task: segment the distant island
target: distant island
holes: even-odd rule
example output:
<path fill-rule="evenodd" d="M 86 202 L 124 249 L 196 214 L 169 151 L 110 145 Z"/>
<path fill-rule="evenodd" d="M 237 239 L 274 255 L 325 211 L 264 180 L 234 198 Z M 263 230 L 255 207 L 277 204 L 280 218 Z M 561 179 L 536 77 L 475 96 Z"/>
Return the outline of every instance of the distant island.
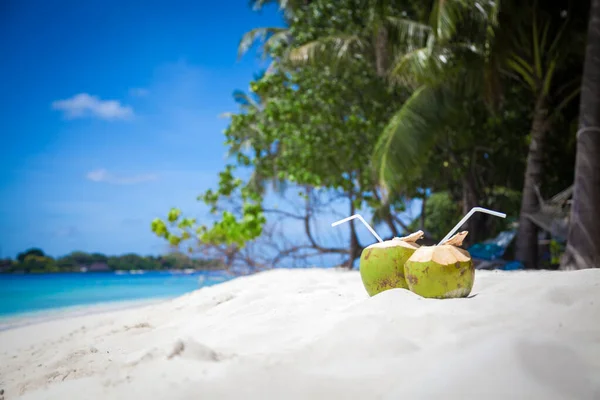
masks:
<path fill-rule="evenodd" d="M 177 270 L 221 270 L 226 269 L 220 259 L 193 258 L 181 253 L 173 253 L 157 256 L 143 256 L 133 253 L 126 254 L 119 256 L 109 256 L 99 253 L 90 253 L 75 251 L 67 255 L 57 258 L 46 255 L 41 249 L 31 248 L 17 255 L 16 259 L 0 259 L 0 273 L 44 273 L 79 272 L 104 272 L 141 270 L 146 271 Z"/>

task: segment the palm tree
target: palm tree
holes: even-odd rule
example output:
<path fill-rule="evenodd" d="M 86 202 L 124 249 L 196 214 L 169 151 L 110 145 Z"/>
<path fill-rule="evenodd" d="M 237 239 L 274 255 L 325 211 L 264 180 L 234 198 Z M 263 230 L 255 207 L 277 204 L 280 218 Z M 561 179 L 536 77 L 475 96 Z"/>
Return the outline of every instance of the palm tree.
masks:
<path fill-rule="evenodd" d="M 554 77 L 557 70 L 571 51 L 566 41 L 565 31 L 569 22 L 565 21 L 553 31 L 550 17 L 533 8 L 529 16 L 525 13 L 514 16 L 502 26 L 502 30 L 509 32 L 507 43 L 508 50 L 505 60 L 505 73 L 522 83 L 529 92 L 533 101 L 533 109 L 529 140 L 530 140 L 525 170 L 515 258 L 529 268 L 536 268 L 538 260 L 538 247 L 537 228 L 529 218 L 529 215 L 537 211 L 540 205 L 536 193 L 542 182 L 545 139 L 552 121 L 552 116 L 557 115 L 579 92 L 579 76 L 559 87 L 554 84 Z M 563 98 L 550 114 L 552 96 Z M 521 16 L 525 16 L 525 20 L 521 20 Z"/>
<path fill-rule="evenodd" d="M 449 43 L 465 19 L 479 22 L 493 20 L 497 12 L 497 8 L 491 0 L 476 10 L 472 6 L 473 0 L 434 1 L 431 8 L 420 15 L 408 7 L 404 10 L 398 9 L 397 2 L 386 0 L 356 0 L 361 19 L 361 28 L 357 30 L 334 32 L 306 43 L 294 43 L 288 31 L 271 28 L 263 28 L 249 32 L 241 42 L 240 50 L 244 52 L 257 37 L 265 39 L 264 50 L 272 49 L 284 41 L 288 46 L 282 57 L 284 64 L 293 66 L 308 62 L 325 63 L 331 65 L 339 65 L 357 58 L 369 60 L 378 76 L 404 82 L 404 78 L 408 77 L 416 87 L 433 77 L 442 76 L 434 72 L 434 68 L 440 72 L 444 69 L 449 70 L 448 65 L 453 63 L 454 73 L 461 73 L 461 65 L 456 63 L 457 55 L 473 52 L 472 43 Z M 454 99 L 448 104 L 454 106 L 458 105 L 459 94 L 467 88 L 455 86 L 444 88 L 444 96 Z M 376 217 L 385 217 L 389 222 L 389 199 L 383 198 L 381 207 L 375 211 Z M 391 165 L 387 165 L 388 176 L 416 175 L 412 172 L 401 174 L 394 174 L 395 168 Z M 479 23 L 476 28 L 484 27 L 480 32 L 484 38 L 488 39 L 487 25 Z M 415 97 L 419 97 L 418 101 L 428 101 L 426 94 L 420 91 Z M 395 162 L 402 162 L 401 158 L 394 157 Z M 400 119 L 395 117 L 391 126 Z M 440 102 L 429 103 L 441 106 Z M 437 118 L 428 118 L 429 123 Z M 395 69 L 389 70 L 391 65 L 395 65 Z M 388 185 L 391 180 L 384 180 Z M 424 151 L 418 154 L 425 155 Z"/>
<path fill-rule="evenodd" d="M 294 46 L 287 55 L 287 59 L 295 64 L 312 61 L 336 63 L 340 60 L 350 60 L 358 55 L 371 61 L 374 69 L 379 77 L 386 77 L 393 62 L 394 53 L 398 51 L 395 46 L 422 45 L 433 28 L 410 17 L 416 17 L 417 13 L 410 10 L 408 6 L 403 10 L 398 7 L 398 2 L 391 0 L 356 0 L 354 13 L 360 13 L 361 19 L 360 29 L 351 32 L 343 31 L 331 33 L 327 36 Z M 441 7 L 439 15 L 443 21 L 444 14 Z"/>
<path fill-rule="evenodd" d="M 413 94 L 391 119 L 380 137 L 374 156 L 380 181 L 387 187 L 397 190 L 406 178 L 423 173 L 422 169 L 439 139 L 457 130 L 465 118 L 465 105 L 485 99 L 493 106 L 499 90 L 497 72 L 491 67 L 495 61 L 492 48 L 498 13 L 498 4 L 493 2 L 478 2 L 478 8 L 473 7 L 470 1 L 454 0 L 456 1 L 435 2 L 429 24 L 430 30 L 424 46 L 418 47 L 411 46 L 397 55 L 389 75 L 391 81 L 414 87 Z M 470 168 L 465 168 L 450 149 L 443 149 L 450 152 L 452 164 L 462 172 L 463 206 L 465 212 L 476 204 L 480 196 L 476 181 Z M 478 221 L 472 218 L 469 222 L 469 230 L 473 231 Z"/>
<path fill-rule="evenodd" d="M 291 41 L 291 37 L 287 28 L 281 27 L 262 27 L 253 29 L 244 34 L 238 45 L 238 58 L 240 58 L 257 42 L 262 42 L 262 57 L 265 58 L 272 56 L 274 51 L 278 46 L 287 44 Z M 250 4 L 255 11 L 261 10 L 265 6 L 271 4 L 277 4 L 279 8 L 284 14 L 284 19 L 288 21 L 293 17 L 295 11 L 304 5 L 308 4 L 310 0 L 251 0 Z"/>
<path fill-rule="evenodd" d="M 464 117 L 464 102 L 468 99 L 484 99 L 492 106 L 496 105 L 499 97 L 500 75 L 518 80 L 530 93 L 533 100 L 533 111 L 520 217 L 517 257 L 531 268 L 537 266 L 537 230 L 526 216 L 538 209 L 535 191 L 543 176 L 543 149 L 545 137 L 553 115 L 577 95 L 577 90 L 569 92 L 569 85 L 559 88 L 554 85 L 553 78 L 570 48 L 564 45 L 566 21 L 558 29 L 549 16 L 536 12 L 537 4 L 524 8 L 509 0 L 504 1 L 502 14 L 498 2 L 467 0 L 434 0 L 427 23 L 399 17 L 394 11 L 391 2 L 383 0 L 365 0 L 364 5 L 368 10 L 363 31 L 355 33 L 338 32 L 300 45 L 293 44 L 284 57 L 287 62 L 298 63 L 315 60 L 322 62 L 346 60 L 357 56 L 372 60 L 376 73 L 393 81 L 411 85 L 416 89 L 411 97 L 390 121 L 377 146 L 375 157 L 378 173 L 383 184 L 391 188 L 397 188 L 403 177 L 414 175 L 430 152 L 437 138 L 445 134 L 454 123 Z M 477 200 L 477 189 L 467 175 L 463 181 L 467 209 Z M 553 97 L 565 99 L 549 113 Z"/>
<path fill-rule="evenodd" d="M 499 73 L 524 84 L 534 101 L 530 138 L 522 197 L 516 257 L 531 269 L 537 267 L 537 230 L 527 215 L 538 210 L 536 191 L 542 180 L 545 135 L 554 116 L 578 94 L 577 79 L 557 88 L 552 79 L 570 50 L 565 39 L 566 20 L 555 30 L 550 17 L 537 11 L 535 6 L 528 10 L 522 8 L 520 13 L 509 12 L 516 9 L 506 2 L 502 3 L 508 9 L 498 15 L 498 9 L 492 6 L 488 8 L 487 18 L 475 22 L 477 27 L 483 21 L 486 35 L 469 35 L 458 41 L 430 40 L 427 47 L 403 55 L 391 72 L 398 77 L 415 80 L 420 85 L 411 98 L 391 121 L 383 134 L 378 147 L 379 171 L 382 180 L 388 181 L 393 177 L 399 177 L 422 162 L 439 136 L 444 134 L 462 113 L 458 108 L 463 100 L 478 94 L 492 104 L 497 97 L 497 85 Z M 464 183 L 467 194 L 465 204 L 477 199 L 475 188 L 467 176 Z M 562 101 L 549 112 L 553 95 L 562 97 Z M 404 157 L 393 157 L 401 153 Z M 467 209 L 476 204 L 468 204 Z"/>
<path fill-rule="evenodd" d="M 401 11 L 394 0 L 353 0 L 353 13 L 361 13 L 361 29 L 351 33 L 345 32 L 335 32 L 305 43 L 293 43 L 293 39 L 288 29 L 284 28 L 266 27 L 254 29 L 246 33 L 240 42 L 238 52 L 241 56 L 257 41 L 263 42 L 262 50 L 264 56 L 272 55 L 272 50 L 283 44 L 290 45 L 284 53 L 282 59 L 295 65 L 305 62 L 315 61 L 322 62 L 326 59 L 332 64 L 337 64 L 337 60 L 350 59 L 358 54 L 365 55 L 372 63 L 379 77 L 386 77 L 391 64 L 396 45 L 409 43 L 423 45 L 427 34 L 431 31 L 431 27 L 410 18 L 419 14 L 415 11 Z M 290 21 L 302 7 L 307 6 L 312 1 L 300 0 L 253 0 L 254 9 L 259 9 L 269 3 L 276 3 L 284 13 L 285 19 Z M 435 18 L 431 18 L 434 28 L 446 34 L 456 27 L 450 18 L 455 12 L 451 6 L 436 8 Z"/>
<path fill-rule="evenodd" d="M 579 123 L 579 129 L 577 135 L 577 146 L 573 200 L 567 244 L 566 251 L 561 261 L 561 269 L 570 269 L 600 268 L 600 96 L 600 0 L 592 0 L 588 26 L 588 33 L 581 92 Z"/>

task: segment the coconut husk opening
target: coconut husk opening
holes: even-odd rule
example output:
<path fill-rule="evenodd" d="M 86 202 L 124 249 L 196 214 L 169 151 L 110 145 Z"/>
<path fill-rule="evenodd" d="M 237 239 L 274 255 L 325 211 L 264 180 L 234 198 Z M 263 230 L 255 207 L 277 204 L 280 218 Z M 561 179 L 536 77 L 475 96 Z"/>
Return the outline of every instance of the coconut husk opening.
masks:
<path fill-rule="evenodd" d="M 468 231 L 462 231 L 453 236 L 449 239 L 441 244 L 442 245 L 450 245 L 459 247 L 462 246 L 463 242 L 466 237 L 468 233 Z"/>
<path fill-rule="evenodd" d="M 420 239 L 424 236 L 424 232 L 420 230 L 419 231 L 403 237 L 395 237 L 391 240 L 398 241 L 411 242 L 415 243 L 416 241 Z"/>
<path fill-rule="evenodd" d="M 425 246 L 421 247 L 410 257 L 409 261 L 424 263 L 433 262 L 440 265 L 451 265 L 457 262 L 465 262 L 471 260 L 470 254 L 465 250 L 459 247 L 445 243 L 438 246 Z"/>
<path fill-rule="evenodd" d="M 416 249 L 420 247 L 416 242 L 418 240 L 422 238 L 424 234 L 423 231 L 418 231 L 416 232 L 404 237 L 394 237 L 393 239 L 375 243 L 366 248 L 381 248 L 402 247 L 412 249 Z"/>

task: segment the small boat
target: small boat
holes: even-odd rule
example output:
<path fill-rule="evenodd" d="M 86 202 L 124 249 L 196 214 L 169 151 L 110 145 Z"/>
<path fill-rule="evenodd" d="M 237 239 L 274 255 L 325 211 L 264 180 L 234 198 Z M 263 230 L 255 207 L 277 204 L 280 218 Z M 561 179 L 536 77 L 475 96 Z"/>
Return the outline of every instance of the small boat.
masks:
<path fill-rule="evenodd" d="M 144 274 L 144 271 L 142 270 L 130 270 L 129 273 L 133 275 L 139 275 Z"/>

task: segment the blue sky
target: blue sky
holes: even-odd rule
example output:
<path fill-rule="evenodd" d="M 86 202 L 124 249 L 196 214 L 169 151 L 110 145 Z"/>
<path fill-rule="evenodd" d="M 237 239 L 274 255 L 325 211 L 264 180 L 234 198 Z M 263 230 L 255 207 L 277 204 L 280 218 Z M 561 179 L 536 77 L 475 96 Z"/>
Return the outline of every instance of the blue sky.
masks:
<path fill-rule="evenodd" d="M 228 122 L 218 114 L 237 110 L 231 94 L 236 89 L 246 90 L 254 74 L 266 67 L 253 52 L 237 60 L 237 45 L 243 33 L 255 27 L 280 25 L 284 22 L 274 6 L 259 13 L 252 11 L 247 0 L 212 2 L 182 1 L 121 1 L 9 0 L 2 3 L 0 14 L 0 83 L 2 112 L 0 116 L 0 257 L 13 256 L 31 246 L 40 247 L 55 257 L 77 250 L 119 254 L 132 251 L 145 254 L 162 252 L 165 244 L 150 233 L 149 224 L 154 217 L 165 215 L 170 207 L 177 206 L 191 213 L 203 213 L 195 196 L 216 184 L 216 175 L 226 162 L 223 132 Z"/>
<path fill-rule="evenodd" d="M 0 13 L 0 84 L 1 94 L 0 133 L 0 257 L 15 257 L 17 253 L 31 247 L 39 247 L 52 256 L 60 256 L 75 250 L 116 254 L 131 252 L 155 254 L 167 251 L 166 243 L 150 232 L 152 218 L 165 216 L 171 207 L 180 207 L 185 214 L 202 218 L 207 217 L 207 209 L 195 200 L 197 195 L 217 185 L 217 174 L 225 164 L 224 130 L 229 122 L 218 115 L 238 109 L 232 97 L 233 90 L 246 90 L 254 76 L 266 66 L 253 51 L 238 61 L 237 46 L 244 32 L 260 26 L 283 26 L 283 19 L 275 6 L 254 13 L 246 0 L 230 0 L 222 2 L 114 0 L 90 1 L 60 0 L 4 0 Z M 348 205 L 342 205 L 337 216 L 330 214 L 317 221 L 315 231 L 331 245 L 345 243 L 348 227 L 331 229 L 329 224 L 338 216 L 343 217 Z M 286 237 L 305 239 L 302 225 L 286 224 Z M 366 245 L 374 240 L 365 228 L 359 233 Z M 271 195 L 270 204 L 279 201 Z"/>

